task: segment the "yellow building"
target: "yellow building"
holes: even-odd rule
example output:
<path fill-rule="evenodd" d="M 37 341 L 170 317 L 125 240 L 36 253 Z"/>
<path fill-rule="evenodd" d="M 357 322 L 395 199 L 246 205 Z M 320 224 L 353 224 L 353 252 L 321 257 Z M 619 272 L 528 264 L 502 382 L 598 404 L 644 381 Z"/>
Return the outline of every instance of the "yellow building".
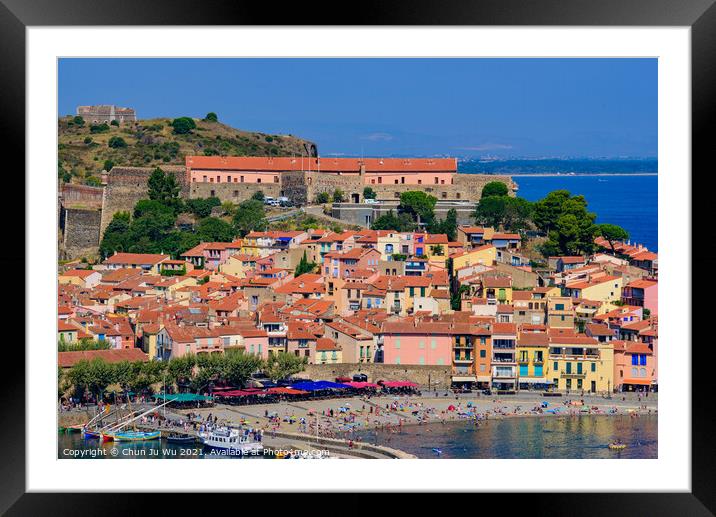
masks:
<path fill-rule="evenodd" d="M 622 277 L 605 275 L 597 278 L 591 278 L 585 281 L 579 281 L 568 283 L 565 287 L 567 294 L 573 298 L 581 298 L 609 303 L 621 300 L 621 296 L 623 281 Z"/>
<path fill-rule="evenodd" d="M 240 278 L 246 278 L 246 272 L 256 269 L 256 263 L 257 255 L 250 255 L 241 253 L 229 257 L 225 263 L 220 266 L 221 272 Z"/>
<path fill-rule="evenodd" d="M 491 265 L 496 261 L 497 248 L 491 245 L 483 245 L 462 253 L 458 252 L 451 255 L 453 262 L 453 271 L 469 266 L 477 264 L 487 265 Z"/>
<path fill-rule="evenodd" d="M 445 267 L 449 256 L 449 242 L 445 234 L 427 234 L 424 239 L 424 256 L 428 259 L 429 264 L 441 267 Z"/>
<path fill-rule="evenodd" d="M 548 298 L 547 315 L 548 326 L 551 328 L 574 328 L 575 320 L 575 312 L 571 298 L 569 297 L 556 296 Z"/>
<path fill-rule="evenodd" d="M 562 335 L 550 337 L 548 362 L 545 374 L 557 390 L 562 391 L 607 392 L 614 388 L 614 359 L 613 346 L 610 342 L 600 343 L 595 339 L 581 334 L 573 336 Z"/>
<path fill-rule="evenodd" d="M 343 362 L 342 357 L 342 351 L 341 346 L 331 339 L 329 338 L 319 338 L 316 342 L 316 349 L 315 364 L 338 364 Z"/>
<path fill-rule="evenodd" d="M 392 254 L 400 254 L 400 246 L 401 238 L 400 234 L 391 232 L 386 235 L 379 235 L 377 238 L 377 242 L 376 247 L 381 255 L 381 260 L 385 261 L 392 260 Z"/>
<path fill-rule="evenodd" d="M 519 334 L 516 344 L 516 351 L 518 366 L 518 376 L 519 388 L 522 390 L 537 389 L 544 390 L 553 382 L 548 375 L 549 336 L 544 332 L 524 332 Z"/>
<path fill-rule="evenodd" d="M 507 276 L 483 276 L 482 281 L 481 298 L 486 299 L 489 305 L 500 304 L 512 304 L 513 294 L 511 277 Z"/>
<path fill-rule="evenodd" d="M 163 327 L 163 325 L 152 323 L 148 324 L 142 325 L 142 343 L 141 348 L 147 354 L 150 359 L 157 358 L 157 335 Z"/>

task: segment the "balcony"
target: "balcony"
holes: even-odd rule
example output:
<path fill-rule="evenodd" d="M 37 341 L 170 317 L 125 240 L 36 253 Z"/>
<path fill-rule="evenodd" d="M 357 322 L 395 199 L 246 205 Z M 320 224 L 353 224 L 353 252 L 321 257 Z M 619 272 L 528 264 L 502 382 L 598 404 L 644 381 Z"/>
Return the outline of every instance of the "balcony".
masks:
<path fill-rule="evenodd" d="M 560 373 L 560 377 L 566 379 L 583 379 L 587 376 L 585 372 L 581 373 L 566 373 L 565 371 L 561 371 Z"/>
<path fill-rule="evenodd" d="M 461 357 L 463 358 L 457 357 L 455 357 L 454 360 L 455 363 L 464 364 L 471 364 L 475 361 L 474 360 L 473 358 L 469 358 Z"/>

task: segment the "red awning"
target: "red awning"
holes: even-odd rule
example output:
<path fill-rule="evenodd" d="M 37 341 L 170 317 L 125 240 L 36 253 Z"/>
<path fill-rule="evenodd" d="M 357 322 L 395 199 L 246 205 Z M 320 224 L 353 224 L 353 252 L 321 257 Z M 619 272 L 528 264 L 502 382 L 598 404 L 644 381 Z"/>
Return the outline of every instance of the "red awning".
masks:
<path fill-rule="evenodd" d="M 384 387 L 392 388 L 409 387 L 415 387 L 419 386 L 416 383 L 404 381 L 384 381 L 383 384 Z"/>
<path fill-rule="evenodd" d="M 357 389 L 370 388 L 376 388 L 381 387 L 377 384 L 366 382 L 346 382 L 345 384 Z"/>
<path fill-rule="evenodd" d="M 268 389 L 266 393 L 275 394 L 298 395 L 308 394 L 308 392 L 301 390 L 295 389 L 288 387 L 274 387 Z"/>
<path fill-rule="evenodd" d="M 651 384 L 651 380 L 649 379 L 623 379 L 622 384 L 642 385 L 646 386 L 650 386 Z"/>

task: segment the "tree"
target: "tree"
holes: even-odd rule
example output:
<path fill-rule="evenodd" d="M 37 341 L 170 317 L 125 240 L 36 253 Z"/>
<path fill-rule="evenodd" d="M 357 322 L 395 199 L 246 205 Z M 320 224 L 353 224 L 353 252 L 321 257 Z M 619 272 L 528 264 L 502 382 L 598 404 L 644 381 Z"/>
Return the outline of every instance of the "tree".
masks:
<path fill-rule="evenodd" d="M 480 199 L 473 215 L 477 224 L 480 224 L 498 228 L 504 219 L 505 218 L 507 197 L 503 196 L 489 196 Z"/>
<path fill-rule="evenodd" d="M 311 273 L 315 270 L 316 264 L 308 261 L 305 249 L 303 255 L 298 264 L 295 270 L 294 275 L 296 277 L 306 273 Z"/>
<path fill-rule="evenodd" d="M 442 245 L 439 244 L 431 246 L 431 253 L 436 256 L 443 256 L 444 254 L 444 248 Z"/>
<path fill-rule="evenodd" d="M 180 385 L 186 385 L 191 381 L 196 363 L 196 356 L 192 354 L 186 354 L 186 355 L 176 358 L 170 360 L 167 367 L 167 380 L 173 384 Z"/>
<path fill-rule="evenodd" d="M 482 198 L 493 196 L 503 197 L 504 196 L 508 196 L 509 192 L 507 187 L 505 183 L 497 181 L 491 181 L 484 186 L 482 190 L 481 197 Z"/>
<path fill-rule="evenodd" d="M 234 228 L 242 238 L 251 231 L 264 231 L 267 227 L 268 223 L 266 219 L 263 204 L 259 201 L 251 199 L 239 204 L 234 214 L 233 219 Z"/>
<path fill-rule="evenodd" d="M 218 121 L 218 117 L 216 113 L 212 112 L 208 112 L 205 118 L 205 120 L 212 122 L 216 122 Z"/>
<path fill-rule="evenodd" d="M 100 254 L 105 258 L 116 251 L 122 252 L 127 250 L 129 246 L 130 213 L 121 211 L 115 213 L 109 224 L 105 230 L 100 246 Z"/>
<path fill-rule="evenodd" d="M 207 198 L 196 198 L 185 200 L 185 208 L 199 218 L 209 217 L 214 207 L 222 205 L 220 199 L 216 197 L 211 197 Z"/>
<path fill-rule="evenodd" d="M 109 148 L 126 148 L 127 144 L 125 140 L 121 137 L 117 136 L 114 136 L 109 139 L 108 144 Z"/>
<path fill-rule="evenodd" d="M 413 231 L 416 225 L 409 213 L 403 213 L 396 216 L 393 210 L 389 210 L 388 213 L 376 219 L 371 226 L 371 229 L 376 230 L 392 230 L 398 232 Z"/>
<path fill-rule="evenodd" d="M 308 360 L 305 356 L 301 357 L 284 352 L 279 352 L 269 356 L 264 372 L 273 382 L 289 377 L 304 370 Z"/>
<path fill-rule="evenodd" d="M 105 160 L 103 166 L 103 170 L 108 171 L 109 171 L 114 167 L 115 163 L 111 160 L 107 159 L 109 160 Z"/>
<path fill-rule="evenodd" d="M 344 193 L 340 188 L 339 190 L 338 188 L 334 190 L 332 197 L 333 202 L 338 203 L 343 202 L 345 197 Z"/>
<path fill-rule="evenodd" d="M 116 120 L 112 120 L 110 123 L 110 125 L 118 127 L 119 126 L 119 122 Z"/>
<path fill-rule="evenodd" d="M 370 187 L 365 187 L 363 191 L 363 195 L 364 199 L 376 199 L 377 195 L 375 191 Z"/>
<path fill-rule="evenodd" d="M 445 219 L 434 223 L 428 228 L 428 232 L 432 234 L 446 234 L 449 241 L 455 241 L 457 237 L 457 229 L 458 225 L 457 220 L 457 211 L 452 207 L 448 212 Z"/>
<path fill-rule="evenodd" d="M 557 220 L 563 212 L 562 208 L 565 201 L 570 198 L 570 192 L 566 190 L 551 191 L 544 199 L 534 202 L 533 221 L 539 230 L 547 234 L 553 229 L 556 224 Z"/>
<path fill-rule="evenodd" d="M 255 192 L 254 193 L 251 198 L 252 199 L 262 202 L 264 201 L 265 197 L 263 191 L 259 190 Z"/>
<path fill-rule="evenodd" d="M 253 373 L 259 370 L 263 362 L 258 355 L 244 353 L 242 350 L 238 350 L 226 349 L 224 356 L 224 364 L 222 370 L 222 378 L 228 383 L 234 386 L 243 386 Z"/>
<path fill-rule="evenodd" d="M 200 239 L 205 242 L 209 241 L 216 242 L 229 242 L 233 241 L 235 234 L 234 227 L 229 223 L 221 219 L 213 217 L 208 217 L 199 221 L 196 228 L 196 232 Z"/>
<path fill-rule="evenodd" d="M 176 134 L 186 134 L 191 133 L 191 130 L 196 128 L 196 124 L 192 118 L 188 117 L 180 117 L 174 119 L 170 124 L 173 128 L 173 132 Z"/>
<path fill-rule="evenodd" d="M 148 195 L 151 200 L 156 200 L 175 209 L 179 207 L 180 203 L 179 198 L 180 187 L 177 183 L 174 174 L 170 173 L 164 173 L 161 168 L 156 168 L 149 177 L 148 182 Z"/>
<path fill-rule="evenodd" d="M 410 191 L 400 194 L 400 204 L 398 209 L 399 213 L 406 213 L 411 215 L 412 219 L 420 225 L 422 223 L 429 226 L 434 221 L 434 208 L 437 201 L 436 197 L 429 195 L 422 191 Z"/>
<path fill-rule="evenodd" d="M 85 121 L 84 118 L 78 115 L 73 118 L 72 121 L 74 124 L 81 127 L 85 125 Z"/>
<path fill-rule="evenodd" d="M 517 231 L 523 230 L 529 227 L 532 215 L 533 207 L 532 203 L 523 198 L 517 197 L 505 197 L 502 225 L 506 230 Z"/>
<path fill-rule="evenodd" d="M 316 204 L 324 204 L 330 202 L 330 197 L 328 193 L 326 192 L 322 192 L 316 195 Z"/>
<path fill-rule="evenodd" d="M 173 216 L 174 212 L 170 207 L 155 199 L 144 199 L 138 201 L 135 205 L 133 215 L 134 219 L 147 215 L 155 215 L 168 214 Z"/>
<path fill-rule="evenodd" d="M 617 225 L 609 224 L 600 224 L 596 226 L 596 234 L 601 236 L 608 241 L 613 254 L 616 254 L 615 247 L 615 243 L 626 241 L 629 237 L 629 233 L 623 228 Z"/>

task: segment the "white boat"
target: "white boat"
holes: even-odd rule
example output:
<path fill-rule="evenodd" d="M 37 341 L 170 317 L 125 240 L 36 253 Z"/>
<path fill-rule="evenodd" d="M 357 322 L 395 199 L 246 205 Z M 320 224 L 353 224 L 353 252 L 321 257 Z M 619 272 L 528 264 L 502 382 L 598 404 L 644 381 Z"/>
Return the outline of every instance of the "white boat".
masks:
<path fill-rule="evenodd" d="M 252 441 L 239 430 L 230 428 L 224 427 L 198 433 L 201 440 L 205 447 L 214 449 L 223 450 L 236 454 L 254 454 L 263 450 L 263 446 L 260 442 Z"/>

